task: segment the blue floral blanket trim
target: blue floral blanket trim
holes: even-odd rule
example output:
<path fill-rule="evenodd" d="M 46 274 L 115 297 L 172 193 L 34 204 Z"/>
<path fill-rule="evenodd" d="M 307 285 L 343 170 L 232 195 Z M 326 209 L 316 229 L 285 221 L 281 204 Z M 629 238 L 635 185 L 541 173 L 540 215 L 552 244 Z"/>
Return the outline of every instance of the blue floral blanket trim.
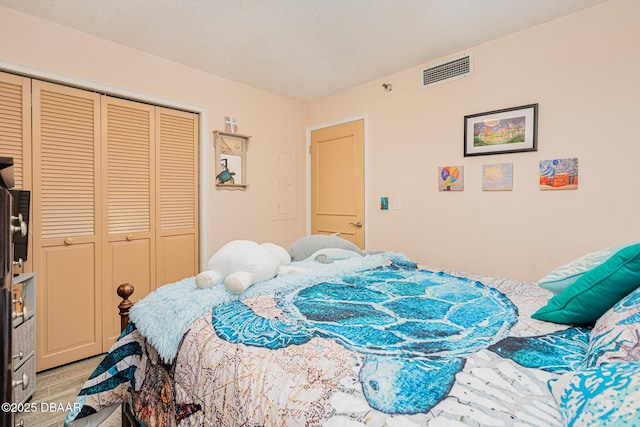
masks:
<path fill-rule="evenodd" d="M 386 252 L 379 254 L 369 255 L 359 258 L 351 258 L 326 264 L 309 261 L 292 263 L 293 266 L 304 268 L 305 272 L 280 276 L 270 280 L 254 284 L 241 294 L 231 294 L 222 285 L 202 290 L 195 285 L 195 277 L 187 278 L 172 284 L 162 286 L 134 305 L 130 313 L 130 318 L 140 332 L 157 351 L 163 361 L 170 363 L 175 359 L 182 336 L 192 322 L 205 313 L 222 304 L 247 298 L 289 291 L 308 287 L 322 280 L 329 280 L 366 269 L 378 267 L 391 262 L 413 264 L 401 253 Z"/>
<path fill-rule="evenodd" d="M 87 404 L 87 397 L 113 394 L 121 398 L 129 388 L 135 389 L 136 385 L 135 375 L 143 356 L 143 350 L 139 336 L 134 325 L 130 323 L 85 383 L 78 395 L 78 406 L 74 405 L 74 409 L 66 415 L 64 426 L 69 425 L 76 420 L 84 420 L 73 425 L 97 425 L 104 421 L 119 405 L 115 405 L 109 410 L 105 410 L 98 405 Z"/>

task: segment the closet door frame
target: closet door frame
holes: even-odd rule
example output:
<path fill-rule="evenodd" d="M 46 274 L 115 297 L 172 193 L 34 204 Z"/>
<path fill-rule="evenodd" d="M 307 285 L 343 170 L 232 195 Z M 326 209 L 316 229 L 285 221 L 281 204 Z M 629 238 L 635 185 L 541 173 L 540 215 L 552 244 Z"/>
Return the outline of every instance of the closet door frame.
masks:
<path fill-rule="evenodd" d="M 0 59 L 0 70 L 32 78 L 71 86 L 131 100 L 143 102 L 163 107 L 190 112 L 198 114 L 198 143 L 199 159 L 198 163 L 199 177 L 199 214 L 200 222 L 198 228 L 199 240 L 199 270 L 205 269 L 209 258 L 209 249 L 210 221 L 202 220 L 210 217 L 210 200 L 211 188 L 210 181 L 214 180 L 207 167 L 208 159 L 213 159 L 213 147 L 210 141 L 209 107 L 187 103 L 180 101 L 120 87 L 93 80 L 70 75 L 11 61 Z"/>
<path fill-rule="evenodd" d="M 93 92 L 97 95 L 106 95 L 154 105 L 158 108 L 166 108 L 195 114 L 197 118 L 195 133 L 197 137 L 197 145 L 195 157 L 197 168 L 195 172 L 197 176 L 196 189 L 197 195 L 196 230 L 194 242 L 196 256 L 195 263 L 196 272 L 207 263 L 209 242 L 207 237 L 209 225 L 199 223 L 199 219 L 208 217 L 209 206 L 210 174 L 207 168 L 203 166 L 213 154 L 211 145 L 208 138 L 209 133 L 209 110 L 205 107 L 155 96 L 94 81 L 75 77 L 30 66 L 0 59 L 0 73 L 5 71 L 26 81 L 36 80 L 46 83 L 59 84 L 70 88 Z M 46 363 L 42 363 L 42 353 L 36 370 L 41 371 L 60 364 L 56 362 L 57 356 L 48 359 Z M 96 314 L 100 313 L 104 315 L 106 309 L 116 311 L 117 307 L 107 307 L 104 300 L 100 307 L 96 306 Z M 32 174 L 26 171 L 24 188 L 35 186 L 30 182 Z M 102 277 L 103 267 L 100 262 L 96 262 L 96 277 Z M 29 98 L 25 115 L 31 118 L 31 102 Z M 25 144 L 24 147 L 30 158 L 34 157 L 31 152 L 31 144 Z M 57 296 L 58 301 L 62 297 L 73 300 L 73 294 Z M 97 253 L 97 258 L 103 260 L 103 253 Z M 30 243 L 30 251 L 37 245 Z M 74 238 L 74 244 L 83 243 Z M 96 251 L 101 251 L 105 248 L 96 248 Z M 36 267 L 24 270 L 33 271 Z M 31 126 L 27 126 L 27 130 L 31 130 Z M 41 294 L 39 301 L 43 301 Z M 158 250 L 156 241 L 155 250 Z"/>

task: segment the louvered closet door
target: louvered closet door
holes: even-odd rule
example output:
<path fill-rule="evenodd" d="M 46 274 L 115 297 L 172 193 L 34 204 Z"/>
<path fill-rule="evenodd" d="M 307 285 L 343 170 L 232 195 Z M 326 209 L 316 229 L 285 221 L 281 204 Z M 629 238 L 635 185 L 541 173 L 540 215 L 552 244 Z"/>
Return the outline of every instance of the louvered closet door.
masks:
<path fill-rule="evenodd" d="M 102 293 L 99 287 L 101 250 L 99 240 L 101 217 L 99 140 L 100 99 L 98 94 L 33 80 L 33 215 L 34 269 L 38 275 L 37 298 L 37 370 L 39 371 L 100 353 L 102 349 Z"/>
<path fill-rule="evenodd" d="M 0 72 L 0 157 L 12 157 L 14 162 L 15 188 L 27 190 L 31 190 L 31 80 L 20 76 Z M 15 267 L 14 272 L 26 272 L 31 271 L 31 263 L 32 255 L 28 254 L 28 260 L 21 268 Z M 29 243 L 28 248 L 30 252 L 33 244 Z"/>
<path fill-rule="evenodd" d="M 157 169 L 158 173 L 157 228 L 157 279 L 158 285 L 169 284 L 198 273 L 198 115 L 156 107 Z"/>
<path fill-rule="evenodd" d="M 150 105 L 103 96 L 102 101 L 102 138 L 103 192 L 103 280 L 103 351 L 107 351 L 120 333 L 120 321 L 116 308 L 119 302 L 116 292 L 117 287 L 123 283 L 131 283 L 136 288 L 131 301 L 138 301 L 155 288 L 155 192 L 154 107 Z"/>

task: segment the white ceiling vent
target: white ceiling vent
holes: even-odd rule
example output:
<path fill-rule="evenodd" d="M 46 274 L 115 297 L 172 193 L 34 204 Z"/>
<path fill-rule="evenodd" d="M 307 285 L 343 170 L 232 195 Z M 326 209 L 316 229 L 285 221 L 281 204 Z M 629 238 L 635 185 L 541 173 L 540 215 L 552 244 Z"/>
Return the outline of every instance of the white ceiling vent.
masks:
<path fill-rule="evenodd" d="M 473 74 L 473 58 L 471 53 L 468 53 L 422 69 L 422 87 L 425 88 L 469 76 Z"/>

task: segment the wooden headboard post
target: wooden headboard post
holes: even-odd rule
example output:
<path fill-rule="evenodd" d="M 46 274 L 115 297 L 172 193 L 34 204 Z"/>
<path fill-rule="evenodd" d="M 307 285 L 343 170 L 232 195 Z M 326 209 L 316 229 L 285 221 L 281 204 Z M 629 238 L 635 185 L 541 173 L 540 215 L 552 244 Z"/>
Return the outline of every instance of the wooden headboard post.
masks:
<path fill-rule="evenodd" d="M 121 318 L 121 332 L 125 329 L 129 322 L 129 311 L 133 304 L 128 298 L 133 294 L 134 288 L 131 284 L 127 283 L 122 283 L 117 289 L 117 294 L 123 299 L 118 306 L 120 318 Z"/>
<path fill-rule="evenodd" d="M 117 289 L 117 294 L 123 300 L 118 304 L 119 313 L 121 320 L 121 331 L 123 331 L 127 326 L 129 322 L 129 311 L 133 304 L 128 298 L 134 293 L 134 287 L 128 283 L 122 283 Z M 138 425 L 129 406 L 125 400 L 122 405 L 121 412 L 121 423 L 122 427 L 129 427 Z"/>

